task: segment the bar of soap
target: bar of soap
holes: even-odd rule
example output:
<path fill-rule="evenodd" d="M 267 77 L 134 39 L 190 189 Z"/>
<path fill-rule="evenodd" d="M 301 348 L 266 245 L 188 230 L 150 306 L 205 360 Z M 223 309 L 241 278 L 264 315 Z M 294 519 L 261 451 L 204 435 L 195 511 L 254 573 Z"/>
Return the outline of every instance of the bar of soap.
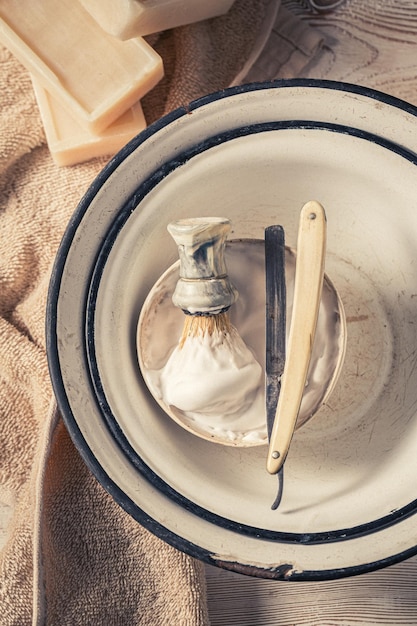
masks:
<path fill-rule="evenodd" d="M 146 122 L 140 102 L 137 103 L 114 122 L 100 134 L 95 134 L 86 129 L 63 108 L 40 84 L 36 79 L 32 77 L 32 82 L 45 132 L 49 150 L 55 163 L 60 166 L 67 166 L 84 162 L 95 157 L 112 156 L 124 146 L 131 139 L 146 127 Z"/>
<path fill-rule="evenodd" d="M 162 58 L 141 38 L 121 41 L 105 32 L 78 1 L 71 0 L 0 0 L 0 39 L 50 94 L 90 131 L 99 133 L 121 116 L 157 84 L 163 75 Z"/>
<path fill-rule="evenodd" d="M 183 25 L 207 19 L 226 13 L 232 5 L 235 0 L 79 0 L 84 7 L 105 31 L 118 38 L 125 40 L 177 27 Z"/>

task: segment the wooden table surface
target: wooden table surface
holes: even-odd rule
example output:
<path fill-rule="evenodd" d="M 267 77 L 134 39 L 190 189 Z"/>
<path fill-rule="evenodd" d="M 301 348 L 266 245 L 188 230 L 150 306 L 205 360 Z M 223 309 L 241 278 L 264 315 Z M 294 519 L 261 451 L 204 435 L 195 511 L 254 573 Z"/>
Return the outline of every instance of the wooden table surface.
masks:
<path fill-rule="evenodd" d="M 207 566 L 208 600 L 212 626 L 330 626 L 417 625 L 417 556 L 381 570 L 341 580 L 320 582 L 286 582 L 255 579 Z M 346 0 L 330 13 L 314 12 L 307 0 L 282 0 L 282 4 L 324 35 L 325 42 L 321 51 L 299 77 L 338 80 L 375 88 L 417 105 L 417 0 Z"/>

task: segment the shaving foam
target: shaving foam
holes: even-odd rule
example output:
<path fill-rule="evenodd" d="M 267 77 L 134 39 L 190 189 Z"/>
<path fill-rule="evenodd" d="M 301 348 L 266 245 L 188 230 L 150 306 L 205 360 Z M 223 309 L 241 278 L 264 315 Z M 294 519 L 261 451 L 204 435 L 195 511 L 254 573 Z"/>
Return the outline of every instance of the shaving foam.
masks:
<path fill-rule="evenodd" d="M 263 382 L 262 368 L 233 325 L 227 332 L 219 331 L 200 333 L 196 336 L 188 337 L 182 347 L 178 346 L 172 352 L 164 368 L 160 371 L 159 382 L 161 396 L 169 406 L 182 412 L 184 416 L 210 432 L 216 433 L 226 431 L 229 438 L 236 438 L 239 432 L 243 436 L 254 429 L 264 431 Z"/>

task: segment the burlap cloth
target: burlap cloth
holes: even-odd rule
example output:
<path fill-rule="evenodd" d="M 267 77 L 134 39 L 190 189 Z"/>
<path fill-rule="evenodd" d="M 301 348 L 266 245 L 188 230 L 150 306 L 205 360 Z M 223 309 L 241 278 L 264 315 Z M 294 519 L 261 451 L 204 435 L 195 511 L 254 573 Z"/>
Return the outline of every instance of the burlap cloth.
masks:
<path fill-rule="evenodd" d="M 48 151 L 28 74 L 9 52 L 1 47 L 0 226 L 0 501 L 10 505 L 12 511 L 5 546 L 0 555 L 0 622 L 1 626 L 52 625 L 208 625 L 204 565 L 155 538 L 120 508 L 96 481 L 80 458 L 57 411 L 49 378 L 45 345 L 45 308 L 51 267 L 64 230 L 83 193 L 108 159 L 97 159 L 81 165 L 58 169 Z M 271 4 L 265 0 L 238 0 L 228 15 L 154 36 L 149 39 L 164 58 L 166 77 L 142 102 L 148 122 L 196 97 L 227 86 L 235 80 L 252 54 L 252 64 L 259 52 L 259 34 L 265 27 L 265 17 Z M 284 11 L 279 17 L 272 32 L 274 47 L 264 79 L 298 72 L 318 45 L 317 38 Z"/>

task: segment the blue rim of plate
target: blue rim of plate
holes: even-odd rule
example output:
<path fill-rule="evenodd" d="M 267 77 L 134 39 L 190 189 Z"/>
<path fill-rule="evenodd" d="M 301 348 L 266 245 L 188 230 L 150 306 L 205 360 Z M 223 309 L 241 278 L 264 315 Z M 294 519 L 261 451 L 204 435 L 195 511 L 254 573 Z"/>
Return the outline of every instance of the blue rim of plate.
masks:
<path fill-rule="evenodd" d="M 265 578 L 288 579 L 285 566 L 265 568 L 234 563 L 218 563 L 210 552 L 165 528 L 160 522 L 151 518 L 125 494 L 107 473 L 91 451 L 71 410 L 60 368 L 57 331 L 57 311 L 62 275 L 68 253 L 81 221 L 93 198 L 111 175 L 135 149 L 155 133 L 175 120 L 208 103 L 242 93 L 266 89 L 282 89 L 288 87 L 308 87 L 340 91 L 365 96 L 406 112 L 417 118 L 417 107 L 376 90 L 342 82 L 310 79 L 290 79 L 232 87 L 203 97 L 166 115 L 143 131 L 114 156 L 96 178 L 80 202 L 65 231 L 52 271 L 46 313 L 46 334 L 48 363 L 56 399 L 65 424 L 84 461 L 99 481 L 121 507 L 145 527 L 166 542 L 200 560 L 249 575 Z M 98 373 L 94 344 L 94 301 L 97 296 L 101 275 L 115 238 L 140 200 L 183 159 L 187 161 L 203 149 L 207 149 L 220 140 L 231 140 L 234 133 L 248 134 L 249 126 L 210 137 L 189 151 L 158 168 L 119 210 L 106 234 L 91 272 L 85 307 L 85 328 L 86 332 L 84 348 L 91 382 L 102 417 L 112 437 L 131 463 L 151 484 L 182 507 L 208 521 L 241 534 L 271 541 L 307 544 L 327 543 L 346 540 L 386 528 L 414 514 L 417 510 L 417 500 L 382 518 L 349 529 L 307 534 L 270 531 L 237 523 L 210 512 L 189 500 L 168 485 L 147 466 L 126 439 L 108 405 Z M 397 154 L 413 164 L 417 164 L 417 156 L 412 152 L 378 135 L 348 126 L 331 123 L 298 120 L 286 122 L 270 122 L 254 125 L 257 132 L 281 128 L 321 129 L 350 135 L 370 141 Z M 291 573 L 290 580 L 330 580 L 375 570 L 401 561 L 417 553 L 417 546 L 371 563 L 320 571 L 310 570 Z"/>

